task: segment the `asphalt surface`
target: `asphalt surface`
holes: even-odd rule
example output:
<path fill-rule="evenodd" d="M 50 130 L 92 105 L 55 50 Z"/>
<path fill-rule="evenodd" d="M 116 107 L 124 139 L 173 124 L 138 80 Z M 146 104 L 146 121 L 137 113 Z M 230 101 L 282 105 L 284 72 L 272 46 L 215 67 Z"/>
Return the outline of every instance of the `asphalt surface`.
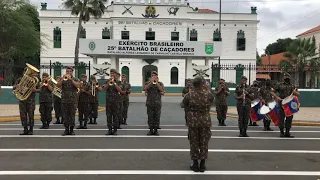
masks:
<path fill-rule="evenodd" d="M 75 130 L 75 136 L 62 137 L 63 129 L 62 125 L 53 125 L 47 130 L 40 130 L 40 121 L 36 121 L 34 136 L 18 136 L 22 129 L 19 122 L 0 123 L 0 179 L 9 180 L 103 180 L 109 179 L 156 180 L 194 180 L 263 180 L 267 179 L 314 180 L 320 179 L 320 169 L 319 165 L 320 159 L 320 127 L 292 127 L 292 134 L 296 137 L 291 139 L 280 138 L 278 128 L 272 127 L 275 131 L 271 132 L 262 132 L 262 124 L 258 127 L 249 127 L 249 138 L 238 138 L 237 119 L 226 119 L 227 127 L 218 127 L 215 116 L 211 116 L 213 121 L 212 136 L 209 145 L 209 158 L 207 162 L 207 171 L 203 173 L 195 173 L 189 170 L 190 159 L 189 148 L 189 143 L 187 139 L 187 129 L 184 124 L 184 111 L 178 106 L 182 98 L 176 97 L 164 97 L 161 118 L 160 136 L 147 136 L 147 118 L 144 97 L 132 97 L 129 109 L 128 125 L 118 132 L 118 136 L 106 136 L 106 123 L 105 112 L 99 113 L 98 125 L 89 125 L 88 130 Z"/>

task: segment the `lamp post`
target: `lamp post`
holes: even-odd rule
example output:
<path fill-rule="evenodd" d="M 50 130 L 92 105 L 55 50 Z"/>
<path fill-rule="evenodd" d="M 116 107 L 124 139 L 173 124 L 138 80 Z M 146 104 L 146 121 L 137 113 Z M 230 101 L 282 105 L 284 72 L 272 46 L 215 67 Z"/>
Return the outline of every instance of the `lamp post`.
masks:
<path fill-rule="evenodd" d="M 219 10 L 219 41 L 221 41 L 221 8 L 222 10 L 221 6 L 222 7 L 221 3 L 222 5 L 221 0 L 219 2 L 219 7 L 220 5 Z M 220 67 L 220 57 L 219 55 L 218 61 L 219 69 Z"/>

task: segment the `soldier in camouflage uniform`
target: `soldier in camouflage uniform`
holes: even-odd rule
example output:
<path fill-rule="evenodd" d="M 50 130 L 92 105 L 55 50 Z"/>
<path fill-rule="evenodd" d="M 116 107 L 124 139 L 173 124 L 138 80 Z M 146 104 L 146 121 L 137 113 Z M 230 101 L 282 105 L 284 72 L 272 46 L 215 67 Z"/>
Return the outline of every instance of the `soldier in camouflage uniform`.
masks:
<path fill-rule="evenodd" d="M 293 115 L 289 117 L 286 117 L 282 105 L 282 100 L 286 98 L 292 94 L 296 96 L 299 96 L 300 94 L 294 85 L 291 84 L 290 79 L 291 78 L 290 74 L 286 73 L 284 75 L 284 82 L 283 82 L 276 86 L 275 91 L 279 93 L 279 96 L 277 96 L 274 92 L 272 93 L 274 97 L 278 100 L 279 109 L 278 113 L 279 117 L 279 121 L 280 137 L 288 137 L 292 138 L 295 137 L 291 135 L 290 132 L 291 127 L 292 123 Z M 285 132 L 284 133 L 284 128 L 286 128 Z"/>
<path fill-rule="evenodd" d="M 250 137 L 247 135 L 247 131 L 248 123 L 250 117 L 249 116 L 251 105 L 251 100 L 253 96 L 253 95 L 250 90 L 250 87 L 246 84 L 247 82 L 247 78 L 244 76 L 242 76 L 241 80 L 241 84 L 236 87 L 234 96 L 237 101 L 237 105 L 238 119 L 238 125 L 240 132 L 239 137 Z"/>
<path fill-rule="evenodd" d="M 182 93 L 182 97 L 185 97 L 186 94 L 190 92 L 189 91 L 191 87 L 191 79 L 188 79 L 187 81 L 187 85 L 183 88 Z M 184 108 L 185 114 L 185 120 L 187 124 L 187 108 Z"/>
<path fill-rule="evenodd" d="M 116 128 L 121 129 L 122 129 L 121 125 L 122 120 L 123 104 L 123 98 L 124 94 L 123 94 L 120 92 L 118 93 L 120 98 L 119 103 L 118 119 L 118 127 Z M 124 87 L 124 86 L 121 80 L 120 79 L 120 74 L 118 71 L 116 74 L 116 80 L 118 81 L 118 85 L 123 88 L 121 89 L 123 90 L 125 89 L 123 89 Z"/>
<path fill-rule="evenodd" d="M 89 116 L 90 120 L 89 124 L 97 124 L 96 120 L 98 116 L 99 96 L 99 92 L 102 91 L 102 88 L 99 83 L 97 86 L 97 82 L 98 83 L 95 76 L 93 75 L 91 75 L 90 78 L 90 89 L 89 106 Z M 92 95 L 92 86 L 96 87 L 95 88 L 95 96 Z M 92 121 L 93 118 L 93 123 Z"/>
<path fill-rule="evenodd" d="M 188 108 L 187 115 L 187 123 L 189 134 L 190 148 L 190 152 L 191 158 L 193 162 L 190 167 L 192 171 L 199 172 L 197 171 L 204 172 L 206 169 L 205 162 L 207 158 L 208 154 L 208 144 L 211 137 L 211 120 L 210 113 L 211 105 L 214 99 L 213 95 L 207 89 L 201 78 L 202 77 L 196 77 L 193 81 L 193 88 L 189 92 L 184 98 L 181 104 L 182 108 Z M 200 168 L 198 162 L 200 159 Z"/>
<path fill-rule="evenodd" d="M 259 82 L 255 80 L 255 82 L 254 80 L 252 86 L 250 86 L 250 89 L 253 95 L 252 99 L 251 100 L 259 99 L 260 98 L 260 94 L 259 90 L 260 92 Z M 249 115 L 249 121 L 250 119 L 249 126 L 258 126 L 258 124 L 257 123 L 252 121 L 250 117 Z"/>
<path fill-rule="evenodd" d="M 216 106 L 217 118 L 219 122 L 219 126 L 226 126 L 225 122 L 226 118 L 227 110 L 228 110 L 228 106 L 227 101 L 228 103 L 228 97 L 230 94 L 230 92 L 228 88 L 225 83 L 225 81 L 224 79 L 220 79 L 220 81 L 219 86 L 215 88 L 214 93 L 216 96 L 215 100 Z"/>
<path fill-rule="evenodd" d="M 66 72 L 67 73 L 63 76 L 63 80 L 59 81 L 57 85 L 62 91 L 61 101 L 62 109 L 62 114 L 64 122 L 65 130 L 63 134 L 62 133 L 63 136 L 68 135 L 74 135 L 75 117 L 78 104 L 78 99 L 77 88 L 79 88 L 79 80 L 76 78 L 72 76 L 73 72 L 73 68 L 71 67 L 67 67 Z M 64 79 L 67 78 L 67 80 Z"/>
<path fill-rule="evenodd" d="M 131 92 L 131 84 L 127 81 L 127 77 L 124 73 L 122 76 L 122 84 L 124 85 L 124 89 L 125 93 L 123 96 L 123 103 L 122 120 L 122 124 L 127 125 L 128 108 L 129 106 L 129 95 Z"/>
<path fill-rule="evenodd" d="M 88 116 L 89 112 L 89 97 L 91 96 L 90 89 L 91 88 L 89 83 L 87 81 L 87 76 L 86 74 L 82 74 L 81 76 L 81 80 L 79 84 L 80 88 L 80 91 L 78 105 L 79 123 L 80 123 L 77 129 L 87 129 Z"/>
<path fill-rule="evenodd" d="M 50 124 L 52 120 L 52 109 L 53 111 L 52 102 L 52 95 L 53 87 L 54 85 L 52 81 L 49 81 L 49 74 L 45 73 L 43 73 L 42 78 L 42 82 L 40 88 L 40 93 L 39 98 L 40 106 L 39 111 L 41 116 L 42 126 L 40 129 L 48 129 Z M 46 81 L 47 83 L 44 82 Z"/>
<path fill-rule="evenodd" d="M 158 83 L 156 84 L 152 84 L 153 80 L 158 80 L 158 73 L 154 70 L 151 74 L 151 81 L 147 82 L 144 87 L 144 90 L 147 94 L 146 104 L 147 108 L 148 121 L 149 131 L 147 135 L 159 135 L 158 131 L 160 122 L 161 110 L 162 102 L 161 104 L 162 92 L 164 91 L 164 87 L 163 83 L 158 81 Z"/>
<path fill-rule="evenodd" d="M 35 104 L 35 100 L 36 92 L 39 92 L 40 84 L 39 82 L 34 90 L 33 88 L 31 95 L 24 101 L 19 101 L 19 109 L 21 122 L 24 129 L 22 133 L 19 134 L 22 135 L 33 135 L 34 118 Z M 22 78 L 18 78 L 16 81 L 14 87 L 13 85 L 13 90 L 20 87 L 20 85 L 19 84 Z M 36 73 L 35 72 L 34 77 L 36 77 L 39 75 Z M 28 128 L 29 126 L 29 130 Z"/>
<path fill-rule="evenodd" d="M 61 98 L 57 97 L 58 96 L 53 95 L 53 101 L 55 114 L 56 120 L 57 121 L 53 124 L 63 124 L 62 113 L 61 102 Z M 58 77 L 57 75 L 56 80 L 58 83 L 61 79 L 61 77 L 59 76 Z"/>
<path fill-rule="evenodd" d="M 117 78 L 117 72 L 115 69 L 111 69 L 110 72 L 110 78 L 114 78 L 114 84 L 112 85 L 108 84 L 110 83 L 110 79 L 105 82 L 104 88 L 106 91 L 106 109 L 107 121 L 108 131 L 106 135 L 117 135 L 117 131 L 119 124 L 119 120 L 120 102 L 121 98 L 120 96 L 121 92 L 123 94 L 124 93 L 122 84 L 121 83 Z"/>
<path fill-rule="evenodd" d="M 273 101 L 273 97 L 271 93 L 272 93 L 273 89 L 271 86 L 271 84 L 270 80 L 266 80 L 265 85 L 260 88 L 260 94 L 263 104 L 267 105 L 268 107 L 268 103 L 272 102 Z M 271 120 L 267 119 L 269 118 L 264 117 L 263 121 L 264 127 L 264 131 L 273 131 L 270 127 Z"/>

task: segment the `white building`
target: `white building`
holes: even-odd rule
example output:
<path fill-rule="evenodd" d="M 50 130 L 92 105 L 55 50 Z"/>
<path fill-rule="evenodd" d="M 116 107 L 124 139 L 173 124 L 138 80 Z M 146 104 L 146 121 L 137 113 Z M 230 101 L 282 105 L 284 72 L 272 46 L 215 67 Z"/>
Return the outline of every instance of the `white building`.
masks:
<path fill-rule="evenodd" d="M 222 44 L 219 40 L 219 12 L 207 9 L 198 9 L 181 0 L 166 0 L 147 2 L 136 0 L 118 0 L 109 6 L 101 19 L 91 18 L 89 22 L 83 23 L 82 38 L 80 42 L 80 49 L 79 62 L 90 63 L 91 67 L 90 75 L 96 73 L 96 69 L 116 68 L 120 73 L 127 74 L 134 91 L 141 91 L 141 88 L 150 75 L 150 72 L 154 70 L 158 71 L 159 77 L 165 86 L 166 92 L 181 92 L 181 87 L 185 86 L 185 79 L 192 78 L 196 71 L 192 68 L 204 70 L 210 68 L 212 63 L 217 64 L 220 55 L 221 64 L 238 65 L 255 65 L 256 61 L 257 27 L 258 21 L 255 7 L 248 7 L 248 13 L 222 13 L 221 32 Z M 42 9 L 40 13 L 41 33 L 48 35 L 42 39 L 47 43 L 47 48 L 41 52 L 41 65 L 58 62 L 62 64 L 72 64 L 74 60 L 74 53 L 78 18 L 71 15 L 70 10 L 50 10 L 46 8 L 46 4 L 42 4 Z M 195 52 L 188 55 L 160 55 L 141 54 L 137 55 L 110 54 L 107 49 L 97 50 L 102 46 L 106 49 L 108 44 L 116 44 L 123 41 L 159 42 L 163 41 L 183 43 L 183 48 L 194 48 Z M 227 70 L 223 77 L 228 82 L 236 82 L 236 70 Z M 205 55 L 205 44 L 212 44 L 214 48 L 212 55 Z M 256 71 L 251 71 L 251 82 L 255 79 Z M 211 68 L 205 72 L 211 80 Z M 244 75 L 248 76 L 245 70 Z M 213 80 L 217 80 L 216 75 Z"/>

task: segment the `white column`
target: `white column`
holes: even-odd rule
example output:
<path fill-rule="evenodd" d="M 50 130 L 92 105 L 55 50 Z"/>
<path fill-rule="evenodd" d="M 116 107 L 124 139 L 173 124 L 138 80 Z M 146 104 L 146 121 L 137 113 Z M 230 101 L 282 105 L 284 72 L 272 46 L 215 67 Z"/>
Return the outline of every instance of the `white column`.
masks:
<path fill-rule="evenodd" d="M 95 64 L 97 64 L 98 59 L 95 55 L 92 59 L 92 63 Z"/>
<path fill-rule="evenodd" d="M 209 58 L 205 58 L 205 66 L 209 66 Z"/>
<path fill-rule="evenodd" d="M 111 56 L 110 61 L 111 64 L 110 69 L 116 69 L 119 73 L 119 58 L 116 56 Z"/>
<path fill-rule="evenodd" d="M 185 79 L 192 78 L 193 78 L 192 73 L 192 57 L 188 57 L 186 60 L 185 65 Z"/>

